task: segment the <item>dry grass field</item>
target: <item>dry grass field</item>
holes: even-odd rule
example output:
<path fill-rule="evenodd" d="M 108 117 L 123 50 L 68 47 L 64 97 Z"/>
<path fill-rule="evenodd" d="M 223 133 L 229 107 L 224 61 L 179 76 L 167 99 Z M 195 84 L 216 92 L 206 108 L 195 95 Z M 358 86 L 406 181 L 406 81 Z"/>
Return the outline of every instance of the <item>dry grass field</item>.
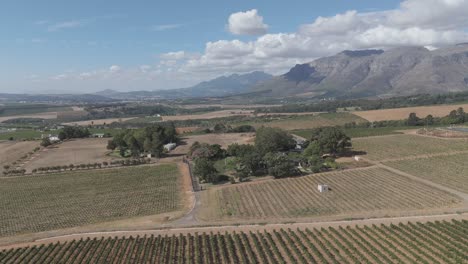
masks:
<path fill-rule="evenodd" d="M 461 200 L 456 196 L 380 168 L 370 167 L 369 168 L 325 173 L 295 178 L 276 180 L 270 180 L 213 188 L 203 193 L 202 198 L 203 207 L 199 216 L 201 219 L 218 220 L 285 218 L 342 215 L 361 213 L 381 213 L 390 215 L 395 212 L 409 210 L 422 210 L 456 206 Z M 317 189 L 317 184 L 328 184 L 332 190 L 321 194 Z"/>
<path fill-rule="evenodd" d="M 236 109 L 234 110 L 224 110 L 209 112 L 201 114 L 187 115 L 162 116 L 163 121 L 168 121 L 185 120 L 206 119 L 220 118 L 222 117 L 239 116 L 243 115 L 246 116 L 250 116 L 253 112 L 253 110 L 240 110 Z"/>
<path fill-rule="evenodd" d="M 0 118 L 0 122 L 3 122 L 11 119 L 26 118 L 33 118 L 52 119 L 57 119 L 58 112 L 46 112 L 45 113 L 31 114 L 24 115 L 6 116 L 1 116 Z"/>
<path fill-rule="evenodd" d="M 28 172 L 36 168 L 62 165 L 77 164 L 83 164 L 107 161 L 115 159 L 106 155 L 109 152 L 106 148 L 108 139 L 102 138 L 90 138 L 86 139 L 77 139 L 64 142 L 54 147 L 44 149 L 36 156 L 25 164 L 24 167 Z"/>
<path fill-rule="evenodd" d="M 440 105 L 432 106 L 410 107 L 405 108 L 385 109 L 379 110 L 361 111 L 357 111 L 351 112 L 371 122 L 373 121 L 396 120 L 402 120 L 408 118 L 410 113 L 416 113 L 418 117 L 425 117 L 430 114 L 436 117 L 440 117 L 448 115 L 450 111 L 455 110 L 460 107 L 463 107 L 464 109 L 468 109 L 468 104 L 457 104 L 453 105 Z"/>
<path fill-rule="evenodd" d="M 21 142 L 9 141 L 0 142 L 0 174 L 3 170 L 3 166 L 8 164 L 9 165 L 21 158 L 23 156 L 30 152 L 35 148 L 39 146 L 39 142 L 35 141 L 25 141 Z"/>
<path fill-rule="evenodd" d="M 462 154 L 452 155 L 413 159 L 409 160 L 403 160 L 385 163 L 386 165 L 416 176 L 432 181 L 463 192 L 468 192 L 468 153 Z"/>
<path fill-rule="evenodd" d="M 82 126 L 95 125 L 99 125 L 110 124 L 114 122 L 124 122 L 135 118 L 133 117 L 129 118 L 116 118 L 100 119 L 81 121 L 71 122 L 63 123 L 63 125 L 75 126 Z"/>
<path fill-rule="evenodd" d="M 113 237 L 76 240 L 9 249 L 0 252 L 0 263 L 7 263 L 162 263 L 299 263 L 464 263 L 468 256 L 465 233 L 468 228 L 468 221 L 461 221 L 414 223 L 365 226 L 347 226 L 320 228 L 278 228 L 271 230 L 230 232 L 190 233 L 186 234 Z"/>
<path fill-rule="evenodd" d="M 423 157 L 460 151 L 468 151 L 468 141 L 464 139 L 443 139 L 439 138 L 414 135 L 389 135 L 385 136 L 358 138 L 352 140 L 354 150 L 359 151 L 363 151 L 367 153 L 364 157 L 377 161 L 389 161 L 409 158 L 414 156 L 419 157 Z"/>
<path fill-rule="evenodd" d="M 156 166 L 146 166 L 88 171 L 81 171 L 35 176 L 0 179 L 0 237 L 65 228 L 140 216 L 152 215 L 175 211 L 183 209 L 181 176 L 177 166 L 174 163 Z"/>
<path fill-rule="evenodd" d="M 309 113 L 301 113 L 298 115 L 291 114 L 291 117 L 280 120 L 273 120 L 269 122 L 263 119 L 258 122 L 250 122 L 246 123 L 258 127 L 264 126 L 269 127 L 275 127 L 287 130 L 294 130 L 309 129 L 321 127 L 334 126 L 340 126 L 349 123 L 354 122 L 359 123 L 367 121 L 359 117 L 349 113 L 328 113 L 320 114 L 316 113 L 312 115 Z M 284 113 L 279 115 L 290 115 L 285 113 Z"/>

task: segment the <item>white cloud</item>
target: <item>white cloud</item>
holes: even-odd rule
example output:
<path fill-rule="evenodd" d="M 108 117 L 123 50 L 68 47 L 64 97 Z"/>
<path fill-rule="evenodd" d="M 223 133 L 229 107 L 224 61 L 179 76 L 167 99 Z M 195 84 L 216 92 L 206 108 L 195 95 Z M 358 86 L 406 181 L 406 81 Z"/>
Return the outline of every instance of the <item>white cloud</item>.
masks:
<path fill-rule="evenodd" d="M 152 27 L 152 30 L 157 31 L 163 31 L 175 29 L 179 28 L 183 26 L 183 24 L 165 24 L 161 25 L 156 25 Z"/>
<path fill-rule="evenodd" d="M 113 65 L 109 67 L 109 70 L 111 73 L 115 73 L 120 71 L 121 69 L 121 67 L 117 65 Z"/>
<path fill-rule="evenodd" d="M 219 40 L 206 43 L 204 53 L 198 58 L 186 60 L 185 64 L 181 64 L 181 70 L 188 72 L 210 72 L 222 74 L 228 72 L 260 70 L 265 70 L 271 73 L 280 73 L 286 71 L 296 63 L 304 63 L 320 57 L 332 55 L 347 49 L 384 48 L 412 45 L 438 47 L 468 41 L 468 0 L 406 0 L 401 3 L 399 9 L 361 13 L 353 10 L 327 17 L 318 17 L 311 23 L 300 26 L 297 32 L 269 34 L 263 35 L 253 41 L 227 40 Z M 241 23 L 258 16 L 256 10 L 231 15 L 229 29 L 234 33 L 248 32 L 248 25 L 263 24 L 259 19 L 252 19 L 257 22 Z M 262 28 L 266 31 L 266 25 L 252 28 Z"/>
<path fill-rule="evenodd" d="M 160 58 L 164 60 L 180 60 L 185 58 L 186 54 L 186 52 L 184 51 L 177 51 L 175 52 L 171 52 L 165 53 L 160 55 Z"/>
<path fill-rule="evenodd" d="M 228 20 L 228 27 L 229 31 L 233 34 L 240 35 L 261 35 L 267 33 L 268 25 L 263 22 L 263 17 L 259 15 L 257 9 L 253 9 L 245 12 L 239 12 L 231 14 Z"/>
<path fill-rule="evenodd" d="M 87 24 L 90 21 L 82 19 L 84 20 L 74 20 L 61 22 L 54 24 L 48 26 L 48 31 L 53 32 L 62 30 L 67 29 L 76 28 L 81 27 Z"/>

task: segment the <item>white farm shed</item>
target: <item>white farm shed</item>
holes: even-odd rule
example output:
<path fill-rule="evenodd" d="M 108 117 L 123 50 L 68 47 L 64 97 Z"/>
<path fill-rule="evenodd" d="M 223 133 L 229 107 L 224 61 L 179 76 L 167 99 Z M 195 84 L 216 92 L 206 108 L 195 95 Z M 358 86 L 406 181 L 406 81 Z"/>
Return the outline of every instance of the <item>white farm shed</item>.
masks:
<path fill-rule="evenodd" d="M 177 147 L 176 143 L 169 143 L 165 145 L 164 144 L 164 148 L 166 151 L 170 151 L 174 149 L 175 149 L 176 145 Z"/>
<path fill-rule="evenodd" d="M 318 187 L 319 192 L 328 192 L 329 190 L 329 186 L 325 184 L 319 184 Z"/>

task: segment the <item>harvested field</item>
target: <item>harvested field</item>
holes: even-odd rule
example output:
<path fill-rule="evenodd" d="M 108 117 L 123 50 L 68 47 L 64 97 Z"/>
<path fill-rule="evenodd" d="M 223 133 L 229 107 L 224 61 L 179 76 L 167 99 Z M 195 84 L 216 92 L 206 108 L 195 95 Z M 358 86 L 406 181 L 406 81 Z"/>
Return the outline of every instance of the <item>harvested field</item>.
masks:
<path fill-rule="evenodd" d="M 440 190 L 409 179 L 381 168 L 371 167 L 370 168 L 324 173 L 301 177 L 242 184 L 211 189 L 203 193 L 202 200 L 203 207 L 200 218 L 205 219 L 218 219 L 222 220 L 241 219 L 287 218 L 341 215 L 370 212 L 375 213 L 381 212 L 389 213 L 407 210 L 422 210 L 434 208 L 442 208 L 454 206 L 460 202 L 460 198 Z M 318 184 L 327 184 L 332 188 L 330 192 L 320 193 L 317 189 Z"/>
<path fill-rule="evenodd" d="M 156 166 L 145 166 L 126 168 L 71 172 L 36 176 L 0 179 L 0 233 L 2 237 L 71 227 L 139 216 L 152 215 L 182 210 L 181 178 L 178 168 L 174 163 Z"/>
<path fill-rule="evenodd" d="M 57 119 L 57 112 L 44 112 L 46 113 L 31 114 L 23 115 L 5 116 L 0 116 L 0 123 L 11 119 L 26 118 L 33 118 L 52 119 Z"/>
<path fill-rule="evenodd" d="M 277 107 L 282 105 L 276 105 L 250 104 L 252 105 L 246 104 L 190 104 L 192 105 L 186 104 L 188 105 L 181 105 L 180 107 L 187 109 L 193 109 L 211 107 L 218 107 L 226 109 L 245 109 L 254 108 L 273 107 Z"/>
<path fill-rule="evenodd" d="M 351 112 L 371 122 L 375 121 L 394 120 L 402 120 L 408 118 L 410 113 L 416 113 L 418 117 L 422 118 L 428 116 L 426 115 L 431 115 L 435 117 L 442 117 L 448 115 L 450 111 L 455 110 L 460 107 L 468 110 L 468 104 L 456 104 L 452 105 L 436 105 L 432 106 L 410 107 L 405 108 L 385 109 L 377 110 L 361 111 L 357 111 Z"/>
<path fill-rule="evenodd" d="M 236 143 L 241 144 L 246 144 L 253 143 L 254 137 L 254 133 L 228 133 L 224 134 L 211 134 L 197 135 L 185 136 L 181 138 L 183 143 L 181 145 L 177 146 L 175 150 L 171 151 L 171 154 L 184 154 L 188 153 L 190 147 L 193 143 L 197 141 L 201 143 L 218 144 L 225 148 L 229 145 Z"/>
<path fill-rule="evenodd" d="M 44 149 L 36 155 L 31 160 L 27 161 L 24 167 L 28 172 L 35 168 L 74 164 L 83 164 L 107 161 L 114 159 L 116 159 L 106 155 L 110 151 L 106 149 L 108 139 L 104 138 L 89 138 L 85 139 L 78 139 L 67 141 L 55 146 Z"/>
<path fill-rule="evenodd" d="M 254 125 L 252 126 L 259 127 L 263 126 L 270 127 L 275 127 L 287 130 L 294 130 L 307 129 L 330 126 L 338 126 L 343 125 L 347 123 L 354 122 L 359 123 L 367 121 L 353 114 L 347 113 L 334 113 L 316 114 L 312 115 L 309 113 L 301 113 L 305 115 L 293 115 L 287 118 L 280 120 L 273 119 L 269 122 L 266 120 L 262 119 L 257 122 L 247 122 L 244 124 Z"/>
<path fill-rule="evenodd" d="M 418 156 L 422 157 L 458 151 L 468 151 L 468 141 L 461 139 L 444 139 L 414 135 L 391 135 L 387 136 L 378 137 L 358 138 L 352 141 L 354 151 L 363 151 L 367 153 L 364 157 L 377 161 L 385 161 L 405 159 L 414 156 Z"/>
<path fill-rule="evenodd" d="M 254 112 L 250 110 L 220 110 L 222 111 L 217 111 L 200 114 L 188 115 L 182 115 L 166 116 L 162 116 L 163 121 L 195 120 L 196 119 L 210 119 L 224 117 L 235 116 L 244 115 L 249 116 Z"/>
<path fill-rule="evenodd" d="M 0 174 L 3 170 L 3 166 L 8 164 L 9 165 L 16 161 L 25 155 L 33 150 L 34 148 L 39 147 L 39 142 L 35 141 L 25 141 L 21 142 L 9 141 L 0 142 Z"/>
<path fill-rule="evenodd" d="M 346 133 L 345 134 L 352 138 L 366 137 L 377 136 L 390 135 L 403 134 L 402 130 L 407 130 L 412 128 L 406 127 L 377 127 L 375 128 L 345 128 L 342 130 Z M 293 134 L 300 136 L 304 138 L 310 138 L 312 134 L 312 130 L 310 129 L 308 130 L 300 130 L 292 131 Z"/>
<path fill-rule="evenodd" d="M 63 123 L 63 125 L 75 126 L 75 125 L 79 126 L 98 125 L 110 124 L 114 122 L 124 122 L 135 118 L 133 117 L 129 118 L 117 118 L 99 119 L 91 120 Z"/>
<path fill-rule="evenodd" d="M 0 252 L 0 263 L 40 263 L 46 261 L 56 263 L 198 263 L 417 263 L 461 263 L 468 258 L 465 233 L 468 228 L 468 221 L 454 221 L 448 222 L 433 222 L 348 227 L 341 227 L 289 229 L 277 229 L 252 232 L 194 233 L 165 236 L 158 235 L 130 237 L 99 238 L 67 241 L 62 243 L 9 249 Z"/>
<path fill-rule="evenodd" d="M 386 165 L 408 173 L 457 190 L 468 193 L 468 153 L 463 154 L 451 155 L 426 158 L 422 158 L 407 160 L 403 160 L 385 163 Z"/>

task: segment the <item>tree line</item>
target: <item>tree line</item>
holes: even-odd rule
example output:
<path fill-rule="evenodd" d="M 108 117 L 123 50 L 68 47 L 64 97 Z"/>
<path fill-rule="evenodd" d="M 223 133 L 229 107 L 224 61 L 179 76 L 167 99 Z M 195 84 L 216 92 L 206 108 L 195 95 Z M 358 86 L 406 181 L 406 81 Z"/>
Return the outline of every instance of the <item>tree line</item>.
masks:
<path fill-rule="evenodd" d="M 289 104 L 281 106 L 257 108 L 255 111 L 258 113 L 282 113 L 287 112 L 291 113 L 304 112 L 335 112 L 340 109 L 349 108 L 356 108 L 362 110 L 372 110 L 398 108 L 407 107 L 432 105 L 449 104 L 459 102 L 466 102 L 468 99 L 468 92 L 461 92 L 457 93 L 452 93 L 432 95 L 428 94 L 423 94 L 411 96 L 394 97 L 383 99 L 359 99 L 337 100 L 318 101 L 318 102 L 295 104 Z"/>
<path fill-rule="evenodd" d="M 118 149 L 121 156 L 123 157 L 127 156 L 128 151 L 132 157 L 138 157 L 144 153 L 152 154 L 156 157 L 161 157 L 164 152 L 164 145 L 170 143 L 177 143 L 179 140 L 174 124 L 166 126 L 155 125 L 141 129 L 128 129 L 117 134 L 112 138 L 114 139 L 108 141 L 107 149 L 113 150 Z"/>

